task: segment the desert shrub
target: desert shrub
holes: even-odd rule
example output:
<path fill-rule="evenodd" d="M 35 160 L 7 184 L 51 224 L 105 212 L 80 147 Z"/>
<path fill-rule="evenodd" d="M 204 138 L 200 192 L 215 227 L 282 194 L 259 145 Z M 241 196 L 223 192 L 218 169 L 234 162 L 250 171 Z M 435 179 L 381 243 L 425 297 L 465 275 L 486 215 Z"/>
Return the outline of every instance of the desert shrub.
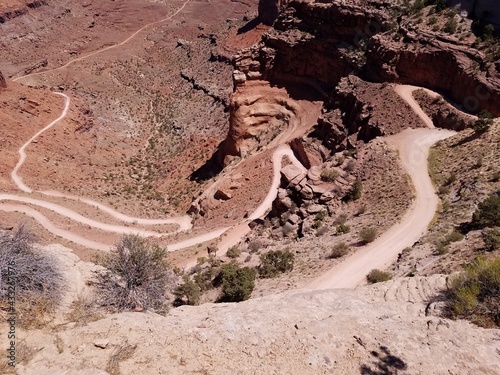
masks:
<path fill-rule="evenodd" d="M 376 239 L 377 235 L 377 231 L 376 228 L 370 227 L 364 227 L 359 233 L 359 237 L 362 243 L 365 244 L 372 242 Z"/>
<path fill-rule="evenodd" d="M 183 279 L 183 283 L 176 288 L 174 294 L 176 298 L 174 302 L 175 305 L 198 305 L 200 300 L 201 290 L 198 284 L 192 280 L 186 275 L 185 275 Z"/>
<path fill-rule="evenodd" d="M 278 250 L 274 251 L 270 251 L 267 253 L 260 256 L 261 264 L 259 268 L 259 275 L 264 278 L 270 278 L 278 276 L 281 273 L 287 272 L 293 270 L 294 262 L 294 255 L 291 251 L 287 250 L 284 251 Z"/>
<path fill-rule="evenodd" d="M 457 30 L 458 24 L 456 19 L 455 16 L 452 16 L 447 22 L 444 27 L 444 31 L 450 34 L 452 34 L 456 32 Z"/>
<path fill-rule="evenodd" d="M 365 213 L 366 211 L 366 205 L 361 205 L 363 206 L 360 206 L 356 212 L 355 216 L 359 216 Z"/>
<path fill-rule="evenodd" d="M 443 185 L 448 186 L 452 184 L 456 181 L 457 178 L 456 173 L 452 172 Z"/>
<path fill-rule="evenodd" d="M 356 180 L 349 192 L 345 195 L 344 199 L 346 202 L 350 201 L 354 201 L 358 200 L 361 196 L 362 192 L 362 184 L 360 180 Z"/>
<path fill-rule="evenodd" d="M 485 230 L 482 234 L 484 244 L 487 251 L 493 251 L 499 249 L 500 249 L 500 229 L 496 229 Z"/>
<path fill-rule="evenodd" d="M 371 284 L 380 282 L 384 282 L 389 280 L 392 279 L 392 275 L 389 273 L 378 269 L 374 269 L 370 271 L 370 273 L 365 277 L 367 278 L 367 282 Z"/>
<path fill-rule="evenodd" d="M 351 229 L 350 226 L 344 223 L 345 224 L 339 224 L 336 228 L 336 235 L 339 235 L 349 233 Z"/>
<path fill-rule="evenodd" d="M 334 246 L 329 256 L 330 259 L 334 259 L 339 258 L 345 255 L 349 252 L 349 246 L 344 242 L 340 242 Z"/>
<path fill-rule="evenodd" d="M 472 126 L 475 132 L 478 133 L 483 133 L 489 130 L 489 129 L 493 123 L 493 117 L 490 112 L 485 111 L 481 111 L 478 115 L 478 120 L 475 121 Z"/>
<path fill-rule="evenodd" d="M 53 313 L 61 299 L 64 288 L 64 278 L 57 260 L 50 255 L 34 247 L 34 235 L 22 225 L 13 233 L 0 234 L 0 310 L 9 311 L 9 286 L 15 285 L 15 311 L 17 315 L 17 321 L 22 328 L 39 327 L 45 324 L 49 315 Z"/>
<path fill-rule="evenodd" d="M 239 268 L 237 264 L 232 263 L 222 266 L 219 277 L 222 285 L 222 295 L 219 300 L 221 302 L 237 302 L 247 300 L 250 296 L 254 288 L 254 282 L 256 274 L 255 270 L 248 267 Z"/>
<path fill-rule="evenodd" d="M 228 257 L 233 259 L 238 258 L 241 254 L 241 250 L 236 246 L 231 246 L 233 247 L 229 248 L 226 254 Z"/>
<path fill-rule="evenodd" d="M 325 169 L 321 171 L 320 177 L 322 181 L 327 182 L 333 182 L 336 180 L 339 175 L 339 174 L 336 170 L 332 169 Z"/>
<path fill-rule="evenodd" d="M 500 292 L 500 258 L 489 260 L 478 258 L 474 263 L 466 268 L 465 271 L 451 280 L 449 292 L 448 311 L 452 317 L 468 319 L 479 325 L 487 327 L 495 326 L 500 326 Z"/>
<path fill-rule="evenodd" d="M 435 243 L 435 255 L 443 255 L 449 252 L 448 244 L 442 241 Z"/>
<path fill-rule="evenodd" d="M 101 319 L 102 315 L 98 310 L 95 302 L 92 298 L 88 297 L 80 297 L 71 303 L 71 310 L 66 314 L 66 318 L 71 322 L 75 322 L 77 326 L 83 326 L 91 322 Z"/>
<path fill-rule="evenodd" d="M 345 224 L 347 222 L 347 218 L 348 218 L 346 214 L 341 214 L 335 219 L 334 224 L 336 225 Z"/>
<path fill-rule="evenodd" d="M 215 277 L 218 273 L 219 271 L 217 267 L 209 267 L 209 268 L 202 270 L 200 270 L 194 274 L 193 279 L 200 289 L 201 292 L 211 289 L 214 285 L 213 286 L 213 281 Z"/>
<path fill-rule="evenodd" d="M 105 270 L 97 272 L 96 291 L 98 305 L 115 312 L 138 309 L 165 309 L 167 301 L 167 289 L 169 285 L 171 272 L 165 259 L 166 251 L 160 247 L 150 245 L 148 241 L 136 235 L 125 235 L 121 239 L 116 248 L 109 253 L 99 257 L 97 261 Z"/>
<path fill-rule="evenodd" d="M 316 232 L 316 236 L 318 236 L 318 237 L 323 235 L 327 233 L 328 231 L 328 226 L 321 226 Z"/>
<path fill-rule="evenodd" d="M 489 197 L 479 204 L 478 207 L 474 213 L 472 219 L 472 226 L 479 229 L 483 228 L 488 227 L 500 226 L 500 196 L 495 194 Z"/>
<path fill-rule="evenodd" d="M 461 241 L 464 237 L 460 232 L 454 230 L 448 234 L 445 238 L 444 241 L 446 244 L 451 244 L 449 243 Z"/>
<path fill-rule="evenodd" d="M 323 221 L 321 220 L 315 220 L 312 225 L 313 230 L 314 229 L 318 229 L 322 227 L 323 225 Z"/>
<path fill-rule="evenodd" d="M 252 241 L 251 241 L 248 246 L 249 251 L 252 253 L 256 252 L 262 248 L 263 244 L 259 239 L 257 239 Z"/>
<path fill-rule="evenodd" d="M 500 181 L 500 172 L 498 171 L 494 173 L 491 179 L 491 182 L 496 182 Z"/>

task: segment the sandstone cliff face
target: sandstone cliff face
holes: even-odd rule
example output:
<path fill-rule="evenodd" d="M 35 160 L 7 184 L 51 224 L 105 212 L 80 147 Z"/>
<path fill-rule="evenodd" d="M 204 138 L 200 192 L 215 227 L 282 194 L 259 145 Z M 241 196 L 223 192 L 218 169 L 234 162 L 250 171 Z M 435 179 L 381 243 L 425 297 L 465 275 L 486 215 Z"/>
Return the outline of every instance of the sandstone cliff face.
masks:
<path fill-rule="evenodd" d="M 368 48 L 366 69 L 368 77 L 373 80 L 381 82 L 387 81 L 409 84 L 426 87 L 443 93 L 451 99 L 462 106 L 466 111 L 474 113 L 483 110 L 487 110 L 496 116 L 500 116 L 500 79 L 493 66 L 486 71 L 479 70 L 483 62 L 480 54 L 464 47 L 456 46 L 424 36 L 409 33 L 405 42 L 395 42 L 384 36 L 377 35 L 372 38 Z M 411 48 L 404 48 L 411 41 Z"/>
<path fill-rule="evenodd" d="M 246 74 L 250 80 L 256 76 L 271 80 L 280 80 L 304 83 L 313 86 L 323 85 L 330 89 L 334 88 L 340 78 L 354 71 L 360 65 L 355 56 L 349 56 L 349 51 L 370 33 L 382 31 L 388 28 L 390 20 L 388 13 L 372 7 L 367 7 L 337 2 L 327 3 L 317 3 L 304 0 L 294 0 L 289 2 L 279 15 L 274 24 L 274 28 L 264 35 L 261 44 L 243 51 L 235 57 L 236 68 Z"/>
<path fill-rule="evenodd" d="M 4 77 L 0 71 L 0 89 L 3 88 L 7 87 L 6 86 L 6 81 Z"/>

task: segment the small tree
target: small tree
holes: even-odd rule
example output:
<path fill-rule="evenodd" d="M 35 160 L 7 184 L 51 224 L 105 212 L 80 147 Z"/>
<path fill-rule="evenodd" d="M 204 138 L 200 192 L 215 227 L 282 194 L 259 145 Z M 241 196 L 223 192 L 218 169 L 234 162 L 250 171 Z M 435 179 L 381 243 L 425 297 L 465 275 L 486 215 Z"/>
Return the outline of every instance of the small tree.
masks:
<path fill-rule="evenodd" d="M 279 274 L 293 270 L 294 262 L 294 254 L 288 250 L 284 251 L 278 250 L 276 251 L 270 251 L 267 253 L 260 256 L 261 264 L 259 268 L 259 275 L 264 278 L 270 278 L 275 277 Z"/>
<path fill-rule="evenodd" d="M 371 284 L 380 282 L 384 282 L 389 280 L 392 279 L 392 275 L 390 273 L 376 269 L 373 269 L 367 276 L 367 282 Z"/>
<path fill-rule="evenodd" d="M 254 282 L 256 274 L 255 270 L 248 267 L 240 268 L 235 262 L 222 266 L 219 277 L 222 284 L 222 295 L 219 302 L 238 302 L 246 300 L 250 297 L 254 287 Z"/>
<path fill-rule="evenodd" d="M 185 304 L 192 305 L 198 305 L 200 300 L 201 291 L 199 285 L 192 280 L 186 275 L 185 275 L 183 279 L 184 282 L 176 288 L 174 294 L 176 298 L 175 303 L 177 305 L 181 305 Z"/>
<path fill-rule="evenodd" d="M 127 310 L 165 309 L 167 301 L 167 288 L 170 282 L 170 270 L 165 259 L 166 251 L 158 246 L 152 246 L 144 239 L 136 235 L 124 235 L 114 250 L 107 254 L 98 258 L 97 262 L 106 269 L 97 273 L 96 293 L 100 305 L 115 313 Z"/>
<path fill-rule="evenodd" d="M 376 239 L 377 235 L 377 231 L 376 228 L 368 227 L 366 227 L 360 230 L 359 236 L 362 243 L 365 244 L 372 242 Z"/>

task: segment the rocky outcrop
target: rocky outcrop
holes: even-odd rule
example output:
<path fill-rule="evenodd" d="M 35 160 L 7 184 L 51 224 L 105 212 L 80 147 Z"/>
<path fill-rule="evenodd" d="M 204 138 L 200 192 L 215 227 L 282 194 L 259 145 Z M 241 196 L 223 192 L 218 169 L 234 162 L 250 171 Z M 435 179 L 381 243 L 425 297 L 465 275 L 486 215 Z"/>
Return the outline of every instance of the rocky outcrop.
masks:
<path fill-rule="evenodd" d="M 195 307 L 185 306 L 171 310 L 166 317 L 151 313 L 121 313 L 84 325 L 60 325 L 56 331 L 40 330 L 19 333 L 19 339 L 31 355 L 15 366 L 19 375 L 86 374 L 104 375 L 113 373 L 132 374 L 189 374 L 193 373 L 222 374 L 287 374 L 291 375 L 326 374 L 477 374 L 493 375 L 498 373 L 500 358 L 497 352 L 500 331 L 496 329 L 482 329 L 464 321 L 452 321 L 436 316 L 435 305 L 427 302 L 445 286 L 445 277 L 438 275 L 430 278 L 413 277 L 400 279 L 352 290 L 333 290 L 321 292 L 297 291 L 231 304 L 207 304 Z M 6 335 L 0 341 L 5 346 Z"/>
<path fill-rule="evenodd" d="M 390 24 L 390 14 L 373 6 L 361 6 L 344 2 L 318 3 L 305 0 L 293 0 L 288 3 L 276 20 L 272 29 L 264 35 L 261 44 L 242 51 L 235 58 L 235 67 L 247 75 L 248 79 L 260 78 L 305 84 L 319 92 L 333 88 L 342 77 L 348 75 L 360 66 L 359 54 L 351 54 L 352 47 L 360 45 L 362 41 L 374 33 L 387 30 Z"/>
<path fill-rule="evenodd" d="M 288 0 L 259 0 L 258 9 L 258 16 L 260 21 L 266 25 L 272 25 L 276 19 L 280 11 L 288 2 Z"/>
<path fill-rule="evenodd" d="M 4 77 L 0 71 L 0 89 L 5 88 L 6 86 L 6 81 Z"/>
<path fill-rule="evenodd" d="M 34 9 L 48 4 L 48 0 L 37 0 L 21 4 L 16 7 L 12 7 L 4 9 L 0 3 L 0 24 L 4 23 L 11 19 L 24 15 L 28 13 L 30 9 Z"/>
<path fill-rule="evenodd" d="M 412 95 L 415 99 L 432 120 L 436 127 L 460 131 L 471 127 L 477 119 L 475 116 L 468 115 L 458 110 L 449 104 L 440 96 L 434 98 L 430 96 L 423 90 L 415 90 Z"/>
<path fill-rule="evenodd" d="M 381 35 L 374 36 L 370 41 L 367 54 L 366 73 L 369 79 L 381 82 L 396 82 L 426 87 L 442 93 L 463 107 L 466 111 L 474 113 L 484 109 L 496 116 L 500 116 L 500 77 L 493 66 L 487 67 L 481 53 L 465 46 L 456 45 L 439 40 L 433 35 L 408 31 L 403 41 L 398 42 Z"/>

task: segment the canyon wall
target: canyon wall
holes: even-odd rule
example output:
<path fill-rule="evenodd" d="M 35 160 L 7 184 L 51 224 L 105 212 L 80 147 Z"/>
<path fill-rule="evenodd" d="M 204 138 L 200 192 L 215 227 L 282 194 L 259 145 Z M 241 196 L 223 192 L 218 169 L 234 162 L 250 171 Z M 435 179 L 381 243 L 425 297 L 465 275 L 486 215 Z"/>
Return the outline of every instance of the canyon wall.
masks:
<path fill-rule="evenodd" d="M 395 82 L 425 87 L 440 92 L 469 112 L 476 113 L 482 110 L 487 110 L 495 116 L 500 116 L 500 80 L 494 66 L 487 67 L 484 63 L 481 53 L 462 46 L 455 45 L 421 35 L 408 33 L 405 42 L 395 42 L 385 36 L 374 36 L 370 41 L 367 54 L 366 72 L 369 79 L 378 82 Z M 405 48 L 410 40 L 413 48 Z"/>

